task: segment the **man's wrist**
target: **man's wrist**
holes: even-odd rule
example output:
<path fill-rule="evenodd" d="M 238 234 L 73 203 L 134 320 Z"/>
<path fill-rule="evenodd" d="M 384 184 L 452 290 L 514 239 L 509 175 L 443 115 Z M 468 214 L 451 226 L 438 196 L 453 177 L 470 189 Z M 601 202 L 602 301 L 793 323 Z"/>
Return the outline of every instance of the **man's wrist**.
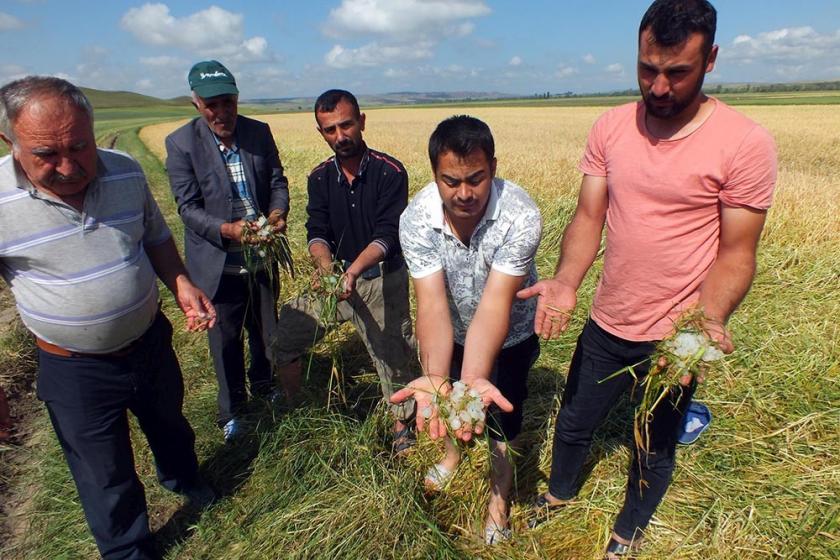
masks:
<path fill-rule="evenodd" d="M 432 381 L 435 386 L 441 385 L 449 381 L 448 375 L 444 375 L 431 373 L 425 373 L 422 375 Z"/>
<path fill-rule="evenodd" d="M 471 374 L 462 372 L 461 379 L 462 382 L 467 385 L 471 385 L 475 382 L 481 380 L 486 381 L 490 378 L 488 376 L 477 374 Z"/>
<path fill-rule="evenodd" d="M 699 302 L 698 307 L 701 312 L 703 320 L 710 323 L 718 324 L 721 326 L 725 326 L 728 320 L 728 316 L 726 314 L 716 310 L 709 306 Z"/>
<path fill-rule="evenodd" d="M 570 289 L 576 293 L 580 283 L 570 279 L 568 274 L 561 270 L 559 270 L 553 278 L 556 282 Z"/>
<path fill-rule="evenodd" d="M 185 270 L 180 272 L 175 276 L 173 284 L 176 294 L 182 289 L 192 287 L 192 283 L 188 275 Z"/>
<path fill-rule="evenodd" d="M 223 222 L 220 227 L 220 233 L 222 237 L 228 239 L 232 239 L 231 232 L 231 228 L 232 224 L 228 222 Z"/>

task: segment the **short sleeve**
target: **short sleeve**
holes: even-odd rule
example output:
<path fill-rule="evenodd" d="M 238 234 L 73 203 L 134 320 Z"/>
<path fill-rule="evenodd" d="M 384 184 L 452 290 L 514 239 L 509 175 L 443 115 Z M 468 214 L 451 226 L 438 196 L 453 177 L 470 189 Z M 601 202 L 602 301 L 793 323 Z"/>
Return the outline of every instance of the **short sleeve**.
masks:
<path fill-rule="evenodd" d="M 592 127 L 588 136 L 585 150 L 578 167 L 581 172 L 587 175 L 603 177 L 607 175 L 606 150 L 605 151 L 606 139 L 607 120 L 610 113 L 608 112 L 600 117 Z"/>
<path fill-rule="evenodd" d="M 431 216 L 417 200 L 424 195 L 424 190 L 411 202 L 400 217 L 399 232 L 399 237 L 404 257 L 410 273 L 413 278 L 422 278 L 430 275 L 443 268 L 443 261 L 439 246 L 441 241 L 439 233 L 431 226 Z"/>
<path fill-rule="evenodd" d="M 775 143 L 771 135 L 762 127 L 756 124 L 744 138 L 731 163 L 728 175 L 719 195 L 721 202 L 727 206 L 748 207 L 760 210 L 767 210 L 771 204 L 777 176 L 777 153 Z"/>
<path fill-rule="evenodd" d="M 542 228 L 541 216 L 537 206 L 524 191 L 519 190 L 514 200 L 502 202 L 513 207 L 508 214 L 514 218 L 502 244 L 495 253 L 492 264 L 492 269 L 513 276 L 523 276 L 528 274 L 533 262 L 540 243 Z"/>

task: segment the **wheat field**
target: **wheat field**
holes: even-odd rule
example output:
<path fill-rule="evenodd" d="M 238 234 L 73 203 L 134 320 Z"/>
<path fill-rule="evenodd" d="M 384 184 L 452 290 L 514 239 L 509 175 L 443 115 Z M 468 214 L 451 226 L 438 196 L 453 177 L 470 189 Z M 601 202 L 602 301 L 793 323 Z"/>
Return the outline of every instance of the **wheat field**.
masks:
<path fill-rule="evenodd" d="M 387 418 L 376 402 L 377 378 L 360 342 L 344 328 L 315 349 L 315 372 L 307 383 L 308 401 L 301 409 L 279 416 L 264 410 L 253 411 L 254 436 L 241 449 L 226 449 L 214 424 L 215 384 L 204 339 L 179 332 L 175 340 L 187 383 L 186 413 L 197 431 L 197 448 L 205 474 L 223 498 L 202 515 L 181 516 L 178 500 L 156 486 L 149 451 L 135 438 L 138 469 L 145 483 L 153 522 L 167 558 L 529 558 L 599 558 L 621 504 L 629 458 L 631 407 L 625 401 L 606 421 L 593 446 L 588 476 L 577 501 L 533 531 L 526 528 L 527 503 L 546 487 L 554 419 L 573 347 L 591 298 L 600 265 L 597 261 L 582 287 L 572 328 L 561 340 L 545 343 L 530 380 L 522 449 L 517 459 L 516 492 L 511 510 L 514 540 L 489 550 L 477 538 L 488 493 L 486 445 L 472 447 L 453 484 L 435 499 L 424 498 L 420 481 L 425 470 L 439 458 L 440 446 L 424 438 L 406 462 L 396 463 L 388 457 Z M 652 521 L 640 558 L 739 559 L 840 557 L 840 355 L 837 323 L 840 307 L 840 106 L 747 106 L 738 108 L 770 130 L 779 148 L 779 181 L 759 250 L 758 272 L 751 292 L 729 323 L 737 350 L 697 393 L 716 417 L 712 426 L 695 445 L 679 449 L 674 482 Z M 365 137 L 369 145 L 401 159 L 409 173 L 412 194 L 432 179 L 425 144 L 438 121 L 465 111 L 488 122 L 497 141 L 498 175 L 524 186 L 541 207 L 545 228 L 538 260 L 541 275 L 551 274 L 557 253 L 559 237 L 574 208 L 580 177 L 577 166 L 590 125 L 605 108 L 397 108 L 368 110 Z M 33 480 L 40 488 L 30 505 L 30 535 L 12 552 L 24 558 L 95 557 L 65 466 L 50 434 L 41 441 Z M 290 235 L 298 261 L 305 260 L 304 229 L 307 173 L 331 153 L 316 130 L 312 113 L 257 116 L 271 125 L 291 187 Z M 140 141 L 121 145 L 141 160 L 169 223 L 178 234 L 181 227 L 162 172 L 163 140 L 181 121 L 148 126 L 139 131 Z M 327 409 L 323 395 L 326 344 L 340 349 L 352 403 Z M 285 282 L 281 297 L 292 297 L 302 284 Z"/>

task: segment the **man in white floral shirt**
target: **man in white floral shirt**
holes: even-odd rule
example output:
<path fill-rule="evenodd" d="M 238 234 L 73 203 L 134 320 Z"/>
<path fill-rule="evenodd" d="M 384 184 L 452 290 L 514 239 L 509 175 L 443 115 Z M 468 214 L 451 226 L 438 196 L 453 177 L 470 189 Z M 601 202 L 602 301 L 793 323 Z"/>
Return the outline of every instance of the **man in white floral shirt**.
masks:
<path fill-rule="evenodd" d="M 397 403 L 413 395 L 417 401 L 417 428 L 427 427 L 432 438 L 445 436 L 448 428 L 431 400 L 434 394 L 448 394 L 451 380 L 459 379 L 479 393 L 485 406 L 490 406 L 487 424 L 491 449 L 490 497 L 484 535 L 488 545 L 508 538 L 508 499 L 514 471 L 506 448 L 515 446 L 521 427 L 528 371 L 540 353 L 538 340 L 533 331 L 534 301 L 515 299 L 516 290 L 533 285 L 538 280 L 534 260 L 541 236 L 541 219 L 537 206 L 520 186 L 495 177 L 494 139 L 488 126 L 474 117 L 454 116 L 440 123 L 429 140 L 429 154 L 435 179 L 416 195 L 400 218 L 400 240 L 416 292 L 417 312 L 416 331 L 424 374 L 391 398 Z M 460 460 L 459 448 L 447 437 L 444 460 L 430 469 L 424 482 L 429 491 L 438 490 L 447 483 Z M 466 441 L 485 428 L 480 423 L 462 425 L 453 434 Z"/>

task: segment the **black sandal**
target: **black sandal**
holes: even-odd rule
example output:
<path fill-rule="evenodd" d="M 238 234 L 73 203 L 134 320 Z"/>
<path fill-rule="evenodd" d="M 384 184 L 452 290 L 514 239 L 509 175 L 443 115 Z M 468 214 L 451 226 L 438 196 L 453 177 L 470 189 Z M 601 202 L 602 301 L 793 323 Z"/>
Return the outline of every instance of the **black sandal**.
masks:
<path fill-rule="evenodd" d="M 565 501 L 563 503 L 553 504 L 546 498 L 544 493 L 542 493 L 531 503 L 531 516 L 528 522 L 528 526 L 531 530 L 548 520 L 552 511 L 560 509 L 566 506 L 569 502 Z"/>
<path fill-rule="evenodd" d="M 607 545 L 605 552 L 604 560 L 611 560 L 616 557 L 623 558 L 632 559 L 640 546 L 639 540 L 634 541 L 629 544 L 620 543 L 615 538 L 611 537 Z"/>

